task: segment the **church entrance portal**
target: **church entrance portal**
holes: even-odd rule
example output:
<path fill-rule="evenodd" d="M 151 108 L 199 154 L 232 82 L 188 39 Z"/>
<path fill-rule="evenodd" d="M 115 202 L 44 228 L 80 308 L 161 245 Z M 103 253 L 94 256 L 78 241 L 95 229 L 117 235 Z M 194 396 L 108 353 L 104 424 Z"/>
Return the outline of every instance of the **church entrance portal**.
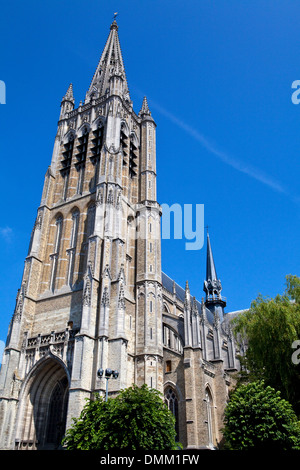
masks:
<path fill-rule="evenodd" d="M 30 374 L 23 392 L 20 404 L 19 414 L 16 437 L 16 449 L 23 450 L 30 450 L 56 449 L 60 448 L 62 439 L 65 433 L 68 399 L 69 383 L 66 371 L 60 361 L 53 358 L 49 358 L 42 361 L 35 366 Z"/>

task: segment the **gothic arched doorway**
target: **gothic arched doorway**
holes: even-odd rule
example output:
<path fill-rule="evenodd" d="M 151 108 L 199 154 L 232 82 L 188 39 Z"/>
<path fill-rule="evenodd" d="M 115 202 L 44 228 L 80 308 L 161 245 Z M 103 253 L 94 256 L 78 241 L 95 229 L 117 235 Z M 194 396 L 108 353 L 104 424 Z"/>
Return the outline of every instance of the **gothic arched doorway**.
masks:
<path fill-rule="evenodd" d="M 22 394 L 17 422 L 16 443 L 16 448 L 21 450 L 36 449 L 56 449 L 60 447 L 61 441 L 65 432 L 69 389 L 69 385 L 68 374 L 62 362 L 51 356 L 46 359 L 42 360 L 34 367 L 26 380 Z"/>

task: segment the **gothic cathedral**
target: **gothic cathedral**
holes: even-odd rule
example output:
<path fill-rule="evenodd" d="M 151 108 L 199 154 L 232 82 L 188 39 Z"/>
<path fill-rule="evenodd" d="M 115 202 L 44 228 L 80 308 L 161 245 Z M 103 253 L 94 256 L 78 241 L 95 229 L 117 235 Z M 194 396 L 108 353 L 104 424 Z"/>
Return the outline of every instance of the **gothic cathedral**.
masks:
<path fill-rule="evenodd" d="M 204 283 L 205 299 L 199 302 L 190 292 L 188 282 L 183 289 L 161 270 L 161 210 L 156 193 L 156 126 L 145 97 L 138 115 L 134 112 L 129 93 L 118 35 L 118 25 L 114 19 L 100 60 L 83 103 L 76 108 L 71 84 L 63 97 L 51 164 L 46 172 L 41 202 L 39 206 L 14 312 L 9 328 L 0 377 L 0 448 L 21 450 L 58 448 L 66 429 L 80 413 L 87 398 L 98 392 L 111 396 L 134 383 L 140 386 L 145 383 L 163 393 L 165 402 L 176 418 L 177 439 L 187 449 L 217 448 L 222 438 L 223 412 L 233 380 L 232 374 L 239 366 L 229 321 L 232 315 L 224 312 L 226 301 L 221 294 L 222 287 L 217 275 L 209 239 L 207 235 L 207 274 Z M 114 371 L 114 379 L 105 381 L 105 372 L 108 368 Z"/>

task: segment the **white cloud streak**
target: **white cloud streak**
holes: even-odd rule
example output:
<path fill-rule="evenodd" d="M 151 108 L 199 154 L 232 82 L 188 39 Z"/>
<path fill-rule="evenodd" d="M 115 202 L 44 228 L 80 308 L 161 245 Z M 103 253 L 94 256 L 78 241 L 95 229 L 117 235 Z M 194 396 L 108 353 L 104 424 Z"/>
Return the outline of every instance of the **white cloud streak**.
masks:
<path fill-rule="evenodd" d="M 196 140 L 209 152 L 214 155 L 226 164 L 232 167 L 236 170 L 247 175 L 252 178 L 271 188 L 277 192 L 289 195 L 288 191 L 284 188 L 282 184 L 259 169 L 243 162 L 229 155 L 225 152 L 217 148 L 215 144 L 210 141 L 198 131 L 163 108 L 159 105 L 152 101 L 148 100 L 150 107 L 155 109 L 187 133 Z"/>

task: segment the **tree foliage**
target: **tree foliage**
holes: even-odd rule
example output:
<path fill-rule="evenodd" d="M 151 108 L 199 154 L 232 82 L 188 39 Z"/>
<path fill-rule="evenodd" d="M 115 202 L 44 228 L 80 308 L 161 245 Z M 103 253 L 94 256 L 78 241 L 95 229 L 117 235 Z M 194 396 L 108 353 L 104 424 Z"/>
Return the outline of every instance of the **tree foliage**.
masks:
<path fill-rule="evenodd" d="M 95 400 L 88 400 L 78 419 L 73 418 L 73 426 L 67 430 L 63 443 L 68 450 L 108 450 L 115 449 L 138 450 L 170 450 L 176 448 L 175 437 L 175 418 L 164 403 L 159 392 L 144 385 L 140 388 L 135 385 L 122 391 L 116 398 L 109 398 L 107 402 L 101 397 L 97 396 Z"/>
<path fill-rule="evenodd" d="M 227 449 L 236 450 L 300 450 L 300 424 L 290 404 L 280 396 L 280 392 L 269 386 L 265 386 L 263 380 L 241 385 L 232 393 L 228 404 L 225 410 L 225 427 L 223 431 Z"/>
<path fill-rule="evenodd" d="M 292 358 L 293 351 L 292 346 L 295 341 L 300 339 L 300 279 L 296 276 L 287 276 L 286 292 L 282 295 L 278 295 L 273 299 L 264 299 L 261 295 L 251 304 L 251 308 L 240 315 L 233 320 L 233 331 L 238 341 L 242 344 L 247 343 L 246 354 L 241 360 L 244 367 L 241 377 L 248 380 L 264 380 L 266 384 L 281 391 L 283 398 L 287 399 L 293 406 L 298 415 L 300 414 L 300 365 L 293 363 Z"/>

